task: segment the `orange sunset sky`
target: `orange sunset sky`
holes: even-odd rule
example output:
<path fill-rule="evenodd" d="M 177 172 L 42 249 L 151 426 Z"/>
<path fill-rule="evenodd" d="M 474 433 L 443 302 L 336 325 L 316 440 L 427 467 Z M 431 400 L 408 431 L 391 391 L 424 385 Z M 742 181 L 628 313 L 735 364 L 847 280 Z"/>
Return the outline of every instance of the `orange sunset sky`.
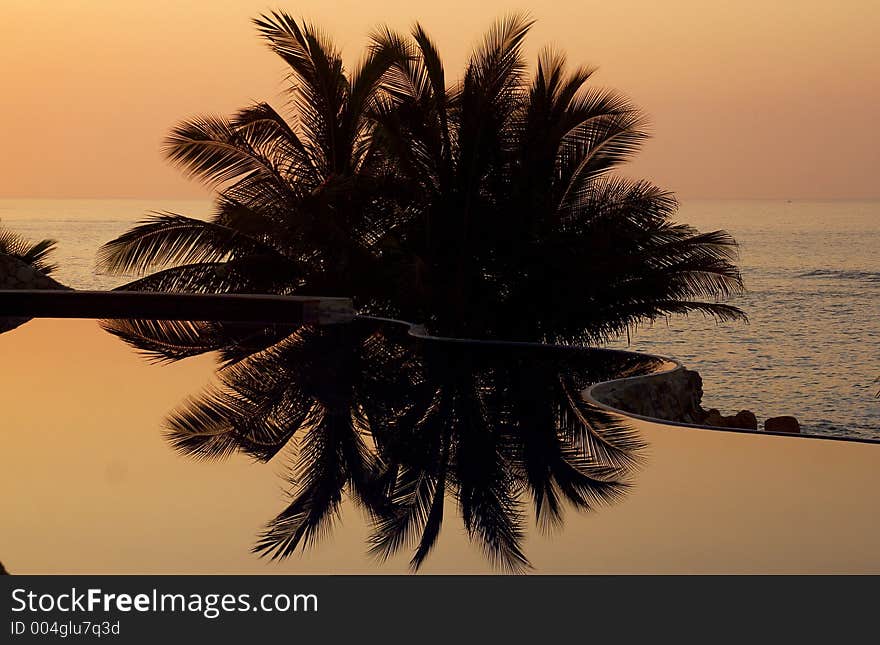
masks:
<path fill-rule="evenodd" d="M 654 138 L 624 174 L 649 178 L 687 198 L 871 199 L 879 197 L 880 136 L 876 119 L 880 97 L 880 62 L 875 41 L 880 23 L 880 0 L 749 0 L 640 0 L 512 3 L 508 0 L 421 2 L 412 0 L 267 2 L 263 0 L 0 0 L 0 197 L 107 197 L 180 198 L 205 196 L 204 189 L 185 180 L 159 156 L 161 137 L 180 119 L 202 112 L 229 113 L 255 99 L 280 103 L 284 67 L 259 41 L 249 18 L 275 7 L 318 22 L 335 37 L 349 62 L 358 57 L 372 27 L 383 22 L 402 29 L 419 19 L 436 38 L 444 54 L 449 78 L 459 76 L 468 50 L 495 18 L 512 10 L 528 10 L 538 21 L 529 39 L 530 58 L 547 43 L 567 51 L 571 62 L 600 66 L 595 82 L 622 90 L 651 116 Z"/>

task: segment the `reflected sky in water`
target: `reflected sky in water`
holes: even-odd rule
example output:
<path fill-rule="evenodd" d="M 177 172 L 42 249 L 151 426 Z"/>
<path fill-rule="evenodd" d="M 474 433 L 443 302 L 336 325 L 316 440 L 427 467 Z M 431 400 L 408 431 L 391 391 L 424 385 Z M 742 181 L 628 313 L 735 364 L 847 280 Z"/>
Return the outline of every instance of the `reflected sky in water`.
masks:
<path fill-rule="evenodd" d="M 522 572 L 531 566 L 523 545 L 529 511 L 544 533 L 562 527 L 566 507 L 588 512 L 622 499 L 639 464 L 644 443 L 626 422 L 585 402 L 580 393 L 590 384 L 616 376 L 646 371 L 655 361 L 637 355 L 500 343 L 414 338 L 405 324 L 361 318 L 349 324 L 293 328 L 168 321 L 104 321 L 103 326 L 156 361 L 176 360 L 211 347 L 220 350 L 219 382 L 178 407 L 166 420 L 166 438 L 176 451 L 199 460 L 218 460 L 240 452 L 261 463 L 282 457 L 290 464 L 284 478 L 290 487 L 290 500 L 259 536 L 254 552 L 277 560 L 316 546 L 331 533 L 341 505 L 348 500 L 364 512 L 369 524 L 368 552 L 380 561 L 408 551 L 412 570 L 419 569 L 435 546 L 446 518 L 445 501 L 451 499 L 472 543 L 500 571 Z"/>
<path fill-rule="evenodd" d="M 370 554 L 371 520 L 345 495 L 332 530 L 315 550 L 274 563 L 250 553 L 258 529 L 290 503 L 288 477 L 298 462 L 285 450 L 265 465 L 237 453 L 222 461 L 198 461 L 171 449 L 162 431 L 169 412 L 180 407 L 186 396 L 217 384 L 211 357 L 198 357 L 170 365 L 151 365 L 91 321 L 42 320 L 0 336 L 0 394 L 3 403 L 4 467 L 0 472 L 0 512 L 5 520 L 0 545 L 2 560 L 12 572 L 401 572 L 409 570 L 413 550 L 404 548 L 382 565 Z M 879 571 L 876 487 L 880 484 L 880 446 L 670 428 L 639 421 L 632 425 L 644 445 L 641 464 L 624 498 L 596 513 L 567 512 L 564 523 L 548 533 L 540 530 L 532 494 L 523 494 L 523 548 L 536 572 Z M 457 499 L 449 494 L 444 503 L 444 522 L 435 548 L 421 570 L 427 572 L 497 572 L 468 534 Z"/>

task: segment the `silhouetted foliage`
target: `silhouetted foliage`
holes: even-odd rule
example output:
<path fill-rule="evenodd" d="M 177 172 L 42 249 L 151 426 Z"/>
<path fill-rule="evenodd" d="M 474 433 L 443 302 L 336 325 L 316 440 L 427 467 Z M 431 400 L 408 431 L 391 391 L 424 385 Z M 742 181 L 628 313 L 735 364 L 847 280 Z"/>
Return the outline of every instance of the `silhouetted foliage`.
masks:
<path fill-rule="evenodd" d="M 539 342 L 602 342 L 642 320 L 697 311 L 723 321 L 745 317 L 722 299 L 743 289 L 732 240 L 724 231 L 702 233 L 671 220 L 677 205 L 672 196 L 648 182 L 617 179 L 610 172 L 637 152 L 646 135 L 644 116 L 618 93 L 589 87 L 591 68 L 568 69 L 564 56 L 546 50 L 530 75 L 520 49 L 532 22 L 516 14 L 497 23 L 473 52 L 461 80 L 449 83 L 437 48 L 420 25 L 408 35 L 378 29 L 362 61 L 348 74 L 332 41 L 317 29 L 278 11 L 255 20 L 260 35 L 290 68 L 289 112 L 259 102 L 230 117 L 202 116 L 177 125 L 164 144 L 168 159 L 216 191 L 214 214 L 208 222 L 172 213 L 157 213 L 102 248 L 98 264 L 109 273 L 147 275 L 121 288 L 132 290 L 296 294 L 352 297 L 360 313 L 419 321 L 433 334 Z M 417 568 L 437 541 L 447 495 L 455 500 L 467 531 L 494 564 L 512 571 L 528 566 L 521 546 L 526 493 L 543 529 L 560 523 L 564 501 L 582 510 L 620 497 L 640 444 L 630 429 L 583 403 L 578 392 L 598 373 L 621 365 L 576 364 L 552 349 L 552 361 L 502 346 L 424 342 L 416 349 L 363 320 L 344 328 L 252 329 L 205 322 L 105 321 L 106 328 L 157 360 L 176 360 L 209 351 L 221 352 L 221 384 L 171 415 L 169 440 L 180 450 L 201 458 L 220 458 L 238 450 L 265 461 L 290 444 L 296 452 L 291 503 L 266 529 L 255 549 L 282 558 L 328 531 L 344 496 L 349 494 L 373 519 L 372 553 L 381 559 L 411 545 Z"/>
<path fill-rule="evenodd" d="M 7 229 L 0 228 L 0 254 L 11 256 L 27 264 L 46 275 L 50 274 L 58 267 L 49 261 L 49 257 L 55 249 L 57 241 L 49 239 L 45 239 L 35 243 L 27 240 L 21 236 Z"/>
<path fill-rule="evenodd" d="M 615 501 L 624 494 L 643 445 L 632 428 L 584 402 L 579 393 L 595 380 L 650 367 L 653 359 L 553 347 L 455 342 L 408 337 L 399 325 L 362 318 L 351 324 L 320 327 L 302 326 L 265 350 L 228 362 L 219 372 L 219 382 L 169 416 L 167 437 L 176 450 L 199 459 L 220 459 L 240 451 L 259 461 L 268 461 L 284 450 L 291 467 L 292 500 L 260 536 L 255 551 L 279 559 L 317 542 L 332 526 L 347 495 L 371 517 L 370 553 L 383 560 L 403 548 L 414 548 L 411 565 L 417 569 L 434 546 L 442 523 L 445 496 L 455 500 L 467 531 L 495 566 L 517 572 L 529 566 L 522 544 L 529 497 L 540 527 L 546 531 L 561 524 L 564 502 L 584 511 Z"/>
<path fill-rule="evenodd" d="M 701 233 L 671 220 L 677 206 L 671 195 L 648 183 L 613 178 L 609 173 L 638 150 L 646 135 L 644 116 L 618 93 L 589 87 L 592 68 L 568 69 L 563 55 L 545 51 L 529 77 L 520 47 L 532 22 L 516 15 L 497 23 L 473 53 L 461 80 L 448 85 L 437 49 L 419 25 L 409 38 L 385 29 L 376 32 L 364 60 L 348 75 L 332 42 L 312 25 L 301 25 L 282 12 L 255 21 L 266 43 L 291 67 L 290 114 L 286 117 L 265 102 L 228 117 L 204 116 L 179 124 L 164 143 L 169 160 L 217 191 L 215 213 L 209 222 L 169 213 L 158 213 L 102 248 L 98 264 L 113 273 L 160 271 L 123 287 L 127 289 L 232 292 L 300 293 L 352 297 L 360 311 L 420 321 L 437 334 L 542 341 L 602 341 L 645 319 L 695 311 L 726 320 L 744 317 L 739 308 L 717 301 L 743 288 L 734 263 L 735 243 L 724 231 Z"/>

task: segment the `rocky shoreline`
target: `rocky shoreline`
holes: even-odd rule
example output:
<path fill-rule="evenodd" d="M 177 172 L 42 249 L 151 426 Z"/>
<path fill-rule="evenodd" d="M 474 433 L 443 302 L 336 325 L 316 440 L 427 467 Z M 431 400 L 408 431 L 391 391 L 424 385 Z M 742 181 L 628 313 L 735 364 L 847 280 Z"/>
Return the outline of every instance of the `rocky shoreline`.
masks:
<path fill-rule="evenodd" d="M 741 410 L 732 415 L 725 416 L 716 408 L 705 409 L 702 404 L 703 390 L 703 379 L 697 371 L 680 368 L 672 371 L 604 383 L 593 389 L 592 396 L 611 407 L 638 415 L 672 422 L 724 428 L 759 430 L 759 423 L 756 414 L 749 410 Z M 800 433 L 800 424 L 794 416 L 781 416 L 764 419 L 763 430 L 769 432 Z"/>

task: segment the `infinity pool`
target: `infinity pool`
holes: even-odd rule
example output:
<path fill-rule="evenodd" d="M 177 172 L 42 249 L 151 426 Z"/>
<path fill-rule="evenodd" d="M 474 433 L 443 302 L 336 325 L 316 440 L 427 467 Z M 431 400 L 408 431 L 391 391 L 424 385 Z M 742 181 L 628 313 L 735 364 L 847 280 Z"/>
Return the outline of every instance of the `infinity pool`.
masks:
<path fill-rule="evenodd" d="M 166 414 L 213 379 L 215 363 L 209 355 L 170 365 L 151 365 L 92 321 L 36 320 L 0 336 L 0 407 L 4 448 L 0 502 L 0 558 L 12 573 L 252 573 L 400 573 L 408 570 L 408 553 L 381 564 L 366 555 L 367 528 L 360 512 L 346 502 L 332 534 L 308 553 L 275 563 L 250 553 L 256 535 L 285 503 L 284 454 L 263 465 L 240 456 L 208 463 L 184 457 L 170 448 L 161 431 Z M 880 500 L 880 445 L 691 429 L 634 419 L 631 423 L 646 445 L 643 463 L 633 475 L 630 490 L 616 503 L 590 513 L 567 512 L 563 525 L 549 535 L 540 534 L 530 517 L 525 547 L 536 573 L 767 572 L 880 572 Z M 490 573 L 494 571 L 466 536 L 453 503 L 449 499 L 437 548 L 421 570 L 427 573 Z"/>

